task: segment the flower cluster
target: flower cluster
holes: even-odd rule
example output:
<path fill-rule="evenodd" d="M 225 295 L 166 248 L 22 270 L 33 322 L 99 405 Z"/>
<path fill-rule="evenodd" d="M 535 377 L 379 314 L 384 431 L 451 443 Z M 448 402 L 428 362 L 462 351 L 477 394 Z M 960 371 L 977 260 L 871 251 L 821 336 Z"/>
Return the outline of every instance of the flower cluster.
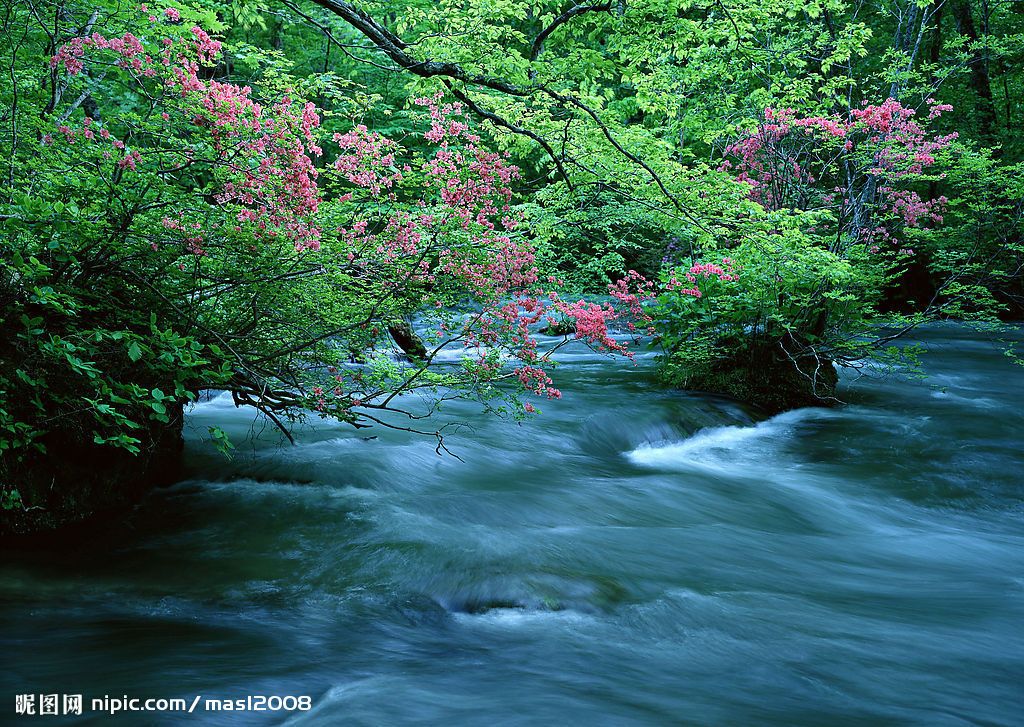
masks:
<path fill-rule="evenodd" d="M 415 99 L 414 104 L 425 109 L 430 125 L 421 138 L 430 145 L 430 153 L 418 160 L 398 143 L 360 124 L 334 137 L 341 151 L 332 168 L 348 187 L 339 200 L 352 205 L 354 217 L 336 231 L 346 247 L 344 257 L 362 279 L 407 295 L 411 289 L 423 290 L 423 303 L 438 310 L 436 339 L 464 346 L 472 373 L 484 381 L 510 376 L 526 391 L 553 399 L 561 396 L 547 371 L 548 360 L 533 331 L 544 318 L 553 323 L 558 315 L 569 321 L 577 339 L 601 351 L 629 355 L 626 343 L 612 336 L 609 326 L 627 313 L 646 324 L 650 322 L 640 303 L 654 296 L 653 285 L 633 271 L 609 288 L 616 305 L 564 300 L 540 279 L 534 250 L 528 239 L 519 232 L 521 217 L 512 207 L 513 185 L 521 173 L 502 155 L 485 148 L 464 117 L 461 103 L 445 103 L 440 95 Z M 479 313 L 461 320 L 445 320 L 442 298 L 448 301 L 472 300 L 480 306 Z M 398 204 L 407 185 L 417 187 L 417 201 L 409 208 Z M 387 208 L 384 217 L 375 212 Z"/>
<path fill-rule="evenodd" d="M 360 346 L 372 346 L 387 331 L 384 318 L 417 310 L 430 310 L 438 344 L 462 346 L 471 388 L 500 380 L 516 381 L 523 391 L 550 398 L 561 396 L 549 373 L 550 350 L 543 351 L 535 332 L 543 319 L 558 316 L 571 325 L 577 340 L 604 352 L 629 355 L 627 341 L 610 330 L 616 320 L 628 320 L 631 333 L 652 323 L 642 304 L 654 296 L 653 285 L 633 270 L 610 287 L 611 303 L 563 300 L 539 275 L 534 249 L 512 204 L 513 186 L 521 175 L 505 154 L 489 150 L 472 130 L 460 104 L 446 102 L 440 94 L 414 100 L 429 125 L 413 151 L 362 124 L 331 136 L 338 155 L 319 169 L 312 160 L 321 154 L 318 110 L 286 90 L 273 102 L 261 103 L 249 87 L 217 80 L 211 69 L 223 49 L 199 26 L 189 28 L 176 8 L 148 17 L 155 33 L 141 38 L 130 33 L 110 38 L 97 34 L 61 45 L 52 59 L 52 67 L 79 76 L 91 62 L 119 67 L 126 81 L 152 102 L 153 112 L 118 136 L 94 120 L 62 124 L 42 141 L 80 155 L 94 149 L 97 163 L 114 168 L 115 179 L 164 185 L 181 173 L 183 189 L 194 190 L 195 178 L 204 178 L 205 213 L 197 216 L 194 204 L 162 205 L 150 245 L 155 252 L 190 256 L 198 267 L 214 265 L 213 256 L 230 251 L 283 253 L 282 242 L 355 281 L 375 308 L 359 326 Z M 322 412 L 346 411 L 374 397 L 361 391 L 358 371 L 312 387 L 308 404 Z M 451 311 L 468 301 L 476 312 L 464 317 Z M 320 177 L 329 178 L 337 194 L 325 195 Z"/>
<path fill-rule="evenodd" d="M 715 279 L 722 282 L 733 282 L 739 280 L 739 273 L 734 267 L 732 258 L 723 257 L 720 264 L 710 262 L 693 264 L 681 275 L 685 281 L 680 280 L 680 271 L 671 272 L 665 286 L 665 291 L 674 291 L 679 294 L 691 296 L 698 299 L 703 297 L 703 293 L 698 284 L 703 280 Z"/>
<path fill-rule="evenodd" d="M 629 270 L 626 275 L 608 286 L 608 293 L 628 310 L 632 320 L 628 321 L 627 326 L 631 332 L 637 331 L 637 321 L 644 325 L 649 333 L 653 333 L 652 318 L 643 307 L 643 303 L 656 297 L 655 285 L 635 270 Z"/>
<path fill-rule="evenodd" d="M 917 121 L 916 111 L 891 98 L 880 104 L 866 104 L 843 117 L 819 116 L 801 117 L 792 109 L 765 109 L 763 122 L 755 130 L 727 147 L 721 170 L 736 170 L 737 178 L 750 186 L 749 197 L 770 210 L 831 208 L 844 228 L 838 231 L 840 235 L 875 247 L 884 241 L 894 250 L 900 246 L 899 233 L 902 228 L 927 226 L 941 222 L 946 198 L 924 199 L 908 185 L 938 162 L 936 155 L 951 144 L 958 135 L 930 135 L 926 124 L 952 107 L 929 100 L 930 109 L 926 121 Z"/>
<path fill-rule="evenodd" d="M 321 197 L 316 181 L 318 174 L 311 157 L 321 154 L 315 134 L 321 120 L 314 106 L 285 96 L 268 108 L 253 99 L 251 88 L 203 77 L 202 67 L 214 65 L 222 45 L 199 26 L 184 28 L 178 10 L 166 8 L 163 18 L 168 34 L 146 41 L 130 32 L 110 37 L 97 33 L 72 39 L 58 48 L 51 60 L 51 68 L 62 68 L 73 77 L 84 73 L 86 62 L 112 63 L 128 74 L 128 80 L 161 108 L 159 131 L 151 125 L 132 130 L 133 149 L 87 117 L 80 131 L 63 124 L 56 130 L 69 145 L 80 139 L 108 145 L 101 157 L 112 160 L 122 172 L 166 173 L 167 168 L 206 164 L 220 188 L 215 197 L 221 206 L 235 205 L 237 222 L 256 239 L 286 238 L 298 251 L 319 248 L 321 231 L 314 221 Z M 161 132 L 174 128 L 188 128 L 189 135 L 176 146 Z M 182 246 L 194 255 L 203 249 L 193 239 L 180 238 Z M 54 137 L 50 134 L 43 137 L 43 144 L 51 144 Z M 203 157 L 199 151 L 210 148 L 214 153 Z M 152 24 L 161 22 L 154 16 L 149 17 Z"/>

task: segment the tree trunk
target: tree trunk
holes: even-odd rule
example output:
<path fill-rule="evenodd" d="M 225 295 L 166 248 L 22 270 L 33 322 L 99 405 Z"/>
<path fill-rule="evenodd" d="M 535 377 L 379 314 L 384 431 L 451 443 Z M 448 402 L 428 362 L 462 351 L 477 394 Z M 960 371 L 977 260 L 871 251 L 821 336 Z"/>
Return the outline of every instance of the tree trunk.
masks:
<path fill-rule="evenodd" d="M 928 58 L 930 63 L 937 68 L 941 59 L 943 44 L 942 28 L 943 10 L 945 6 L 945 0 L 933 0 L 932 9 L 932 17 L 934 25 L 932 29 L 932 34 L 931 41 L 929 45 L 929 54 Z M 937 79 L 937 74 L 933 71 L 932 80 L 933 84 Z"/>
<path fill-rule="evenodd" d="M 993 141 L 996 119 L 989 73 L 987 53 L 978 47 L 973 53 L 971 63 L 970 86 L 976 97 L 975 109 L 978 126 L 978 133 L 982 140 Z M 970 40 L 975 45 L 979 39 L 969 0 L 954 0 L 951 9 L 959 32 Z"/>

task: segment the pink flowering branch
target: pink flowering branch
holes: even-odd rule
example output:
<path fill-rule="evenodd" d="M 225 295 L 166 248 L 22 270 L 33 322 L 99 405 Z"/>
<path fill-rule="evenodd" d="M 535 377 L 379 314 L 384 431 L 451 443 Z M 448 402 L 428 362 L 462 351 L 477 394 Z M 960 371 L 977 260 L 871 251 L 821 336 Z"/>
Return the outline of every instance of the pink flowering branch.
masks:
<path fill-rule="evenodd" d="M 322 154 L 319 110 L 286 91 L 267 103 L 256 99 L 250 87 L 204 78 L 201 68 L 215 63 L 221 44 L 197 26 L 188 28 L 174 8 L 149 17 L 150 33 L 108 36 L 97 33 L 70 41 L 56 50 L 50 66 L 72 78 L 84 78 L 87 67 L 106 66 L 153 104 L 153 113 L 120 137 L 94 119 L 60 122 L 42 142 L 75 163 L 89 163 L 129 195 L 155 184 L 179 183 L 186 191 L 197 174 L 211 180 L 203 192 L 209 205 L 199 214 L 191 203 L 164 202 L 150 233 L 153 254 L 174 254 L 178 270 L 196 279 L 190 305 L 201 305 L 233 287 L 203 271 L 250 253 L 293 250 L 302 277 L 324 273 L 349 282 L 361 312 L 351 320 L 285 344 L 253 361 L 240 354 L 236 388 L 259 408 L 272 412 L 287 411 L 299 400 L 318 411 L 355 423 L 365 410 L 395 411 L 418 418 L 396 406 L 397 397 L 414 390 L 439 387 L 491 396 L 500 382 L 514 382 L 520 391 L 554 399 L 561 395 L 551 376 L 552 353 L 564 343 L 541 346 L 535 332 L 544 318 L 557 315 L 571 322 L 575 340 L 607 353 L 630 356 L 628 345 L 611 331 L 620 322 L 627 322 L 633 336 L 651 325 L 642 304 L 653 296 L 653 285 L 633 271 L 610 287 L 611 302 L 567 301 L 539 274 L 535 252 L 513 204 L 513 185 L 521 174 L 504 154 L 486 148 L 464 115 L 465 104 L 438 95 L 416 99 L 426 124 L 419 151 L 413 151 L 369 128 L 357 124 L 326 142 L 337 150 L 327 168 L 316 168 L 312 159 Z M 391 321 L 420 311 L 435 329 L 437 345 L 413 356 L 401 380 L 374 381 L 360 370 L 338 370 L 325 376 L 303 373 L 272 383 L 266 368 L 276 359 L 292 361 L 333 337 L 372 349 L 392 327 Z M 433 374 L 440 351 L 451 345 L 464 349 L 460 367 L 445 375 Z M 473 315 L 459 316 L 452 310 L 468 300 L 478 309 Z"/>
<path fill-rule="evenodd" d="M 883 103 L 854 109 L 846 117 L 830 116 L 799 117 L 793 109 L 765 109 L 764 120 L 755 130 L 727 147 L 721 169 L 731 170 L 750 187 L 749 196 L 769 210 L 796 209 L 832 209 L 839 226 L 835 239 L 868 245 L 872 252 L 881 252 L 883 243 L 900 254 L 911 252 L 900 243 L 900 230 L 942 223 L 941 211 L 947 201 L 944 197 L 924 200 L 909 184 L 937 163 L 937 154 L 950 145 L 957 135 L 936 135 L 928 133 L 927 124 L 952 107 L 929 100 L 928 118 L 918 122 L 915 111 L 890 98 Z"/>

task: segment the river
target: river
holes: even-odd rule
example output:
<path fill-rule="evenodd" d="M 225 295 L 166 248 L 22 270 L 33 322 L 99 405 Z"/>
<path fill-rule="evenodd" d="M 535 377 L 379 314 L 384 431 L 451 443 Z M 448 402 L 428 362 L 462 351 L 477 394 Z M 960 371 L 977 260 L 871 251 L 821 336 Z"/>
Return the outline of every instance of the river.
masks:
<path fill-rule="evenodd" d="M 0 648 L 4 655 L 2 724 L 13 718 L 13 693 L 52 693 L 146 697 L 310 695 L 312 710 L 292 713 L 133 713 L 123 724 L 458 725 L 1021 725 L 1024 717 L 1024 372 L 981 335 L 949 324 L 925 330 L 927 379 L 846 377 L 844 409 L 800 409 L 761 422 L 724 398 L 656 389 L 650 355 L 623 366 L 581 349 L 566 350 L 556 376 L 565 399 L 542 404 L 543 415 L 525 425 L 482 416 L 471 405 L 454 405 L 448 415 L 473 425 L 447 442 L 460 459 L 435 455 L 433 442 L 416 435 L 322 424 L 302 432 L 294 448 L 223 397 L 195 406 L 188 421 L 187 480 L 152 494 L 125 527 L 58 553 L 6 554 L 0 560 Z M 201 440 L 210 424 L 257 437 L 227 462 Z M 45 723 L 104 723 L 87 705 L 84 716 Z"/>

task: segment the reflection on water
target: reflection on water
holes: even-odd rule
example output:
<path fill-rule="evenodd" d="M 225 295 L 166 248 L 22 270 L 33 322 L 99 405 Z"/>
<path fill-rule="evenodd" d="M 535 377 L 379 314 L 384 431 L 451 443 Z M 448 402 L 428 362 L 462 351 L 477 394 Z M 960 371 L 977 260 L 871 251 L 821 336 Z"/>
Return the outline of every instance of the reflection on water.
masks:
<path fill-rule="evenodd" d="M 64 552 L 6 558 L 0 565 L 2 648 L 10 668 L 0 678 L 5 694 L 54 692 L 149 696 L 311 694 L 316 707 L 288 724 L 681 724 L 1019 724 L 1024 666 L 1024 411 L 1021 394 L 1024 372 L 971 332 L 948 326 L 929 330 L 928 380 L 859 380 L 846 388 L 851 405 L 840 410 L 802 409 L 761 421 L 728 400 L 653 388 L 650 359 L 623 368 L 585 351 L 567 351 L 558 374 L 566 399 L 545 404 L 543 417 L 525 425 L 482 418 L 469 407 L 451 412 L 473 422 L 474 433 L 451 442 L 463 461 L 435 456 L 432 442 L 397 432 L 358 432 L 325 422 L 286 448 L 269 429 L 227 463 L 200 440 L 213 422 L 239 436 L 263 426 L 223 397 L 200 405 L 190 415 L 189 480 L 154 494 L 122 533 Z M 282 716 L 162 714 L 125 724 L 277 724 Z"/>

